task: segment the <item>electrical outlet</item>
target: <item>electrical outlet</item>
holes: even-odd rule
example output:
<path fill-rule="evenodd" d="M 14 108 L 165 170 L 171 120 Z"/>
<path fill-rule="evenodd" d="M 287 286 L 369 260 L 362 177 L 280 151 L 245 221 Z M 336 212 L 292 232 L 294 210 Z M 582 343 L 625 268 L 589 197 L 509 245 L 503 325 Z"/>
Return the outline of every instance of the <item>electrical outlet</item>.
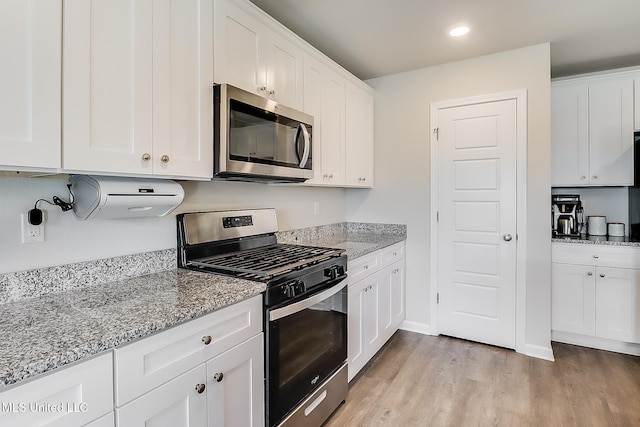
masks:
<path fill-rule="evenodd" d="M 21 212 L 22 234 L 22 243 L 44 242 L 44 222 L 39 225 L 33 225 L 29 224 L 27 214 Z"/>

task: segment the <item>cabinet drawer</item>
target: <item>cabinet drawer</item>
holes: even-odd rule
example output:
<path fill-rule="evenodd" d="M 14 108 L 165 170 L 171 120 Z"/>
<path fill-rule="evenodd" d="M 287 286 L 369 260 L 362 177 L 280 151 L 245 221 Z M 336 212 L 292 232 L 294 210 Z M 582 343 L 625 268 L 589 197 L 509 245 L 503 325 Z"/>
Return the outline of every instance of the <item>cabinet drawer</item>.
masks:
<path fill-rule="evenodd" d="M 229 306 L 197 319 L 175 327 L 115 350 L 116 406 L 120 406 L 179 375 L 257 334 L 262 331 L 262 296 L 257 296 L 248 300 Z"/>
<path fill-rule="evenodd" d="M 110 352 L 96 358 L 81 362 L 75 365 L 57 370 L 50 374 L 10 389 L 1 393 L 3 409 L 0 413 L 0 426 L 40 426 L 45 425 L 54 427 L 81 426 L 113 410 L 113 386 L 112 353 Z"/>
<path fill-rule="evenodd" d="M 629 268 L 640 268 L 640 249 L 631 247 L 592 245 L 553 243 L 552 246 L 552 262 L 567 264 L 573 264 L 608 267 Z"/>
<path fill-rule="evenodd" d="M 380 260 L 379 251 L 369 254 L 358 258 L 348 263 L 348 273 L 350 285 L 372 274 L 380 269 Z"/>
<path fill-rule="evenodd" d="M 381 264 L 382 268 L 390 265 L 404 257 L 404 242 L 400 242 L 387 247 L 380 250 Z"/>

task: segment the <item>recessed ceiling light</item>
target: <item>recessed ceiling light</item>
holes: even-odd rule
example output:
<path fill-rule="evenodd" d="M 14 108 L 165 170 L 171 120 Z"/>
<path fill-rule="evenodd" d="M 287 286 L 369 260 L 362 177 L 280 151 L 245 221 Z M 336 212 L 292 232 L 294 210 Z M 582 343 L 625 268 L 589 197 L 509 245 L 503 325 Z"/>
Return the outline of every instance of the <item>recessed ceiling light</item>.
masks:
<path fill-rule="evenodd" d="M 465 26 L 461 26 L 453 29 L 449 32 L 449 35 L 453 37 L 457 37 L 462 36 L 468 33 L 469 32 L 469 28 Z"/>

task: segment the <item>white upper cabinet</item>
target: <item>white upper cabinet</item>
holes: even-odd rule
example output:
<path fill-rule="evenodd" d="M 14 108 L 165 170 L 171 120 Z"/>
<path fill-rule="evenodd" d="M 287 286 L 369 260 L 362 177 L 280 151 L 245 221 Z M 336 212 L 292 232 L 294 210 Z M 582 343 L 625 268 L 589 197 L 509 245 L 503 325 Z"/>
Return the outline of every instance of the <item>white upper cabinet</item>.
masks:
<path fill-rule="evenodd" d="M 212 0 L 138 0 L 66 0 L 64 12 L 63 114 L 63 166 L 64 170 L 128 174 L 149 174 L 172 177 L 210 178 L 213 170 L 212 133 L 213 76 Z"/>
<path fill-rule="evenodd" d="M 345 123 L 346 145 L 346 185 L 353 187 L 373 187 L 373 94 L 349 82 L 346 87 L 346 119 Z"/>
<path fill-rule="evenodd" d="M 61 136 L 60 124 L 61 66 L 62 6 L 61 0 L 2 0 L 0 5 L 0 55 L 2 62 L 0 69 L 0 169 L 24 169 L 59 168 Z"/>
<path fill-rule="evenodd" d="M 609 75 L 554 82 L 552 86 L 551 98 L 552 136 L 552 186 L 620 186 L 633 185 L 633 120 L 634 110 L 633 77 L 627 73 Z"/>
<path fill-rule="evenodd" d="M 320 61 L 309 55 L 305 55 L 304 84 L 304 112 L 314 116 L 313 140 L 314 144 L 313 160 L 314 164 L 314 178 L 306 183 L 317 185 L 342 186 L 345 182 L 345 79 Z"/>
<path fill-rule="evenodd" d="M 214 22 L 215 63 L 214 76 L 216 83 L 228 83 L 248 91 L 274 100 L 296 109 L 303 110 L 303 83 L 304 51 L 293 42 L 262 22 L 260 18 L 267 16 L 256 8 L 241 8 L 229 0 L 215 1 Z"/>

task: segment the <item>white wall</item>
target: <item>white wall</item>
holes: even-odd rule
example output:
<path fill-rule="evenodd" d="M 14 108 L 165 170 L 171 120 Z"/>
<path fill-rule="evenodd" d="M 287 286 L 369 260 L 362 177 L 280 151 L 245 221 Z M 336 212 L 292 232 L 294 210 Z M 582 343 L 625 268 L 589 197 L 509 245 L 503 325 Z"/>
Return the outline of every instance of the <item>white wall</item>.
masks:
<path fill-rule="evenodd" d="M 430 103 L 512 90 L 526 89 L 528 94 L 528 141 L 527 248 L 526 342 L 532 351 L 550 349 L 550 232 L 549 221 L 550 185 L 550 51 L 548 43 L 535 46 L 374 79 L 367 81 L 377 91 L 375 101 L 375 188 L 369 191 L 347 190 L 347 221 L 356 221 L 407 223 L 407 321 L 416 329 L 430 330 L 431 323 L 429 269 L 430 253 L 430 204 L 429 111 Z"/>
<path fill-rule="evenodd" d="M 21 244 L 20 214 L 28 211 L 40 197 L 51 200 L 54 194 L 68 201 L 67 177 L 49 178 L 30 178 L 0 177 L 0 273 L 5 273 L 171 248 L 176 247 L 176 234 L 175 217 L 77 221 L 71 211 L 64 213 L 59 208 L 40 202 L 37 206 L 45 211 L 45 242 L 39 243 Z M 335 189 L 283 186 L 270 186 L 258 183 L 218 182 L 191 182 L 181 181 L 186 193 L 184 203 L 176 212 L 233 208 L 264 207 L 276 207 L 280 229 L 285 230 L 345 221 L 344 189 Z M 314 203 L 319 203 L 319 215 L 314 215 Z"/>

